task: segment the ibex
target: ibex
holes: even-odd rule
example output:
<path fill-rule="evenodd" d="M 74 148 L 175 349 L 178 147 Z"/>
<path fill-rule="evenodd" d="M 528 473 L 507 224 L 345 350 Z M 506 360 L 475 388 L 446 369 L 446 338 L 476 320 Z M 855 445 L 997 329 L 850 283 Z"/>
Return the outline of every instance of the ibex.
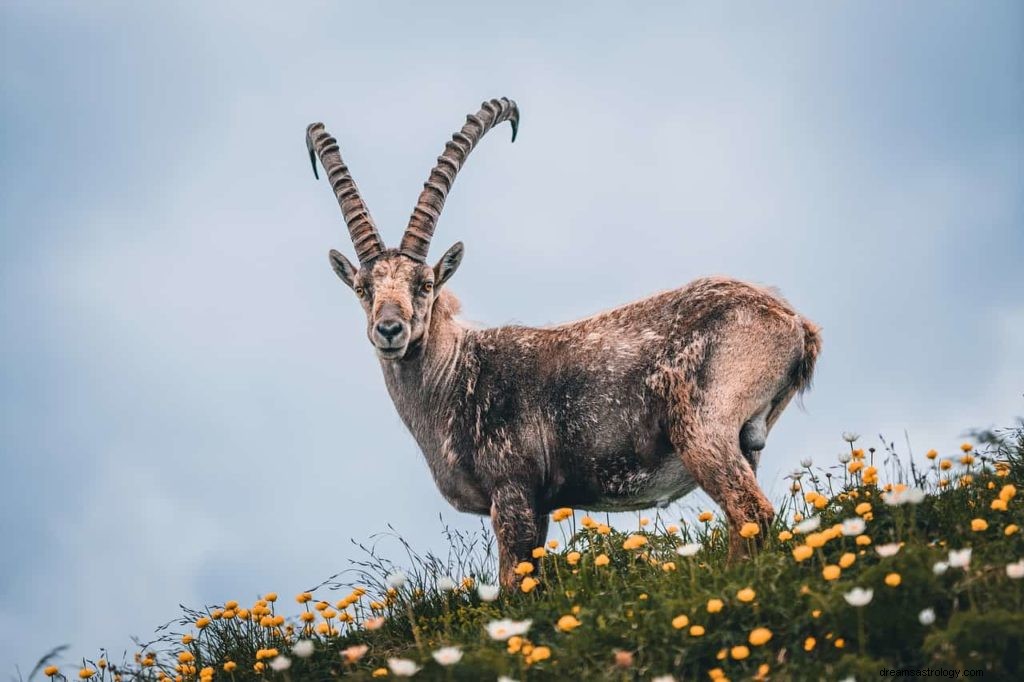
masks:
<path fill-rule="evenodd" d="M 458 321 L 459 304 L 446 285 L 462 261 L 463 243 L 454 243 L 431 268 L 426 259 L 435 226 L 456 176 L 478 141 L 492 128 L 508 120 L 515 141 L 520 116 L 515 102 L 504 98 L 485 102 L 447 144 L 423 188 L 398 248 L 386 248 L 333 139 L 319 122 L 308 126 L 306 140 L 315 175 L 317 155 L 334 190 L 358 257 L 358 268 L 335 249 L 328 254 L 335 273 L 355 292 L 367 315 L 367 332 L 397 411 L 421 448 L 440 492 L 457 510 L 490 516 L 498 542 L 500 583 L 507 588 L 516 585 L 515 566 L 546 540 L 549 511 L 562 506 L 617 511 L 663 506 L 700 486 L 723 509 L 730 527 L 730 556 L 743 556 L 748 546 L 738 533 L 743 523 L 756 522 L 764 535 L 774 516 L 773 507 L 756 483 L 755 470 L 767 435 L 794 394 L 808 387 L 821 343 L 818 327 L 795 312 L 785 300 L 763 288 L 728 278 L 707 278 L 573 323 L 541 328 L 515 326 L 476 330 Z"/>

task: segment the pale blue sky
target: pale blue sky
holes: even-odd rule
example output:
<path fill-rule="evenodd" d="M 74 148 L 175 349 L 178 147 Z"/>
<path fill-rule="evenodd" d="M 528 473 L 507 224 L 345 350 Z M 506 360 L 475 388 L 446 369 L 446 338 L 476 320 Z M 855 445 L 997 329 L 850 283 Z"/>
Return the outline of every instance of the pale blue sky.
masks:
<path fill-rule="evenodd" d="M 24 1 L 0 5 L 0 671 L 26 670 L 51 644 L 70 643 L 78 656 L 103 645 L 119 650 L 177 614 L 177 605 L 252 598 L 261 591 L 298 592 L 344 567 L 351 545 L 391 523 L 423 550 L 441 546 L 438 513 L 461 528 L 478 522 L 447 507 L 389 401 L 354 298 L 327 266 L 329 247 L 352 251 L 328 185 L 312 178 L 301 137 L 308 122 L 322 119 L 334 134 L 386 238 L 397 239 L 429 169 L 448 136 L 485 97 L 517 99 L 524 119 L 515 145 L 504 131 L 484 140 L 461 175 L 437 230 L 435 254 L 461 238 L 468 252 L 452 284 L 472 321 L 544 324 L 572 319 L 716 272 L 779 286 L 795 306 L 824 327 L 825 347 L 805 411 L 790 408 L 768 442 L 760 478 L 769 491 L 782 491 L 781 477 L 802 457 L 831 458 L 849 429 L 951 450 L 966 427 L 1005 424 L 1024 408 L 1024 7 L 1018 2 L 647 4 L 624 11 L 622 3 L 480 5 L 476 3 L 318 3 L 283 9 L 264 3 L 61 3 Z"/>

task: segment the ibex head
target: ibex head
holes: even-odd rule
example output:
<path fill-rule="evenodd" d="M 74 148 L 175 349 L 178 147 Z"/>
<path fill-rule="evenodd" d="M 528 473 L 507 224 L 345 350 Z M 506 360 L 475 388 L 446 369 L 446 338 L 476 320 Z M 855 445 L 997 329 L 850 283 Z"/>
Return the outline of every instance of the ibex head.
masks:
<path fill-rule="evenodd" d="M 456 176 L 469 154 L 484 134 L 501 122 L 511 121 L 513 142 L 518 129 L 519 113 L 514 101 L 503 98 L 484 102 L 478 114 L 467 116 L 467 122 L 447 145 L 425 183 L 398 249 L 386 248 L 350 174 L 340 155 L 337 142 L 318 122 L 307 127 L 306 140 L 315 176 L 317 155 L 335 192 L 360 263 L 358 268 L 339 252 L 332 249 L 329 254 L 333 270 L 357 295 L 367 315 L 367 335 L 381 359 L 403 359 L 410 347 L 426 344 L 431 315 L 442 287 L 458 268 L 463 255 L 463 244 L 457 241 L 432 268 L 426 262 L 430 241 L 445 201 Z"/>

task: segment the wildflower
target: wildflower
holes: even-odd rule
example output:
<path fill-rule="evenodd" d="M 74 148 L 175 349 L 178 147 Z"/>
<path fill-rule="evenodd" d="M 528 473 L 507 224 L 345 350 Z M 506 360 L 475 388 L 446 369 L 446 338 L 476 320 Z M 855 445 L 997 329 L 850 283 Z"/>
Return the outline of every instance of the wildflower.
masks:
<path fill-rule="evenodd" d="M 588 516 L 583 516 L 581 519 L 581 524 L 584 528 L 591 529 L 595 529 L 598 525 L 596 521 L 592 517 Z"/>
<path fill-rule="evenodd" d="M 231 661 L 227 661 L 222 666 L 224 671 L 229 673 L 235 671 L 237 668 L 237 663 Z"/>
<path fill-rule="evenodd" d="M 855 541 L 858 546 L 865 546 L 870 545 L 872 541 L 870 537 L 866 535 L 860 535 L 856 537 Z"/>
<path fill-rule="evenodd" d="M 691 557 L 698 553 L 702 546 L 698 543 L 689 543 L 681 546 L 676 549 L 677 554 L 683 557 Z"/>
<path fill-rule="evenodd" d="M 570 632 L 581 625 L 581 623 L 574 615 L 564 615 L 557 621 L 556 626 L 557 629 L 563 632 Z"/>
<path fill-rule="evenodd" d="M 410 677 L 418 672 L 421 668 L 413 661 L 408 659 L 394 658 L 387 658 L 388 666 L 392 673 L 400 677 Z"/>
<path fill-rule="evenodd" d="M 869 588 L 864 588 L 856 587 L 844 594 L 844 599 L 852 606 L 859 607 L 867 605 L 873 599 L 873 590 Z"/>
<path fill-rule="evenodd" d="M 816 640 L 813 636 L 809 636 L 804 640 L 803 647 L 804 651 L 809 652 L 815 648 L 816 644 Z"/>
<path fill-rule="evenodd" d="M 981 518 L 976 518 L 971 521 L 971 527 L 972 531 L 977 532 L 981 532 L 987 530 L 988 524 L 986 520 Z"/>
<path fill-rule="evenodd" d="M 756 597 L 756 591 L 749 587 L 747 587 L 738 591 L 736 596 L 739 601 L 746 603 L 752 602 Z"/>
<path fill-rule="evenodd" d="M 669 534 L 674 534 L 678 532 L 679 531 L 679 527 L 677 525 L 673 524 L 669 524 L 666 528 L 666 532 Z"/>
<path fill-rule="evenodd" d="M 534 663 L 548 659 L 551 655 L 551 651 L 549 647 L 545 646 L 538 646 L 533 648 L 526 658 L 526 663 Z"/>
<path fill-rule="evenodd" d="M 998 496 L 1000 499 L 1007 503 L 1015 497 L 1016 493 L 1016 487 L 1012 484 L 1005 484 L 1001 489 Z"/>
<path fill-rule="evenodd" d="M 436 584 L 438 591 L 445 592 L 451 591 L 457 589 L 457 584 L 455 580 L 449 576 L 445 575 L 438 578 Z"/>
<path fill-rule="evenodd" d="M 876 545 L 875 549 L 879 556 L 885 558 L 892 557 L 900 551 L 901 547 L 900 543 L 890 543 L 883 545 Z"/>
<path fill-rule="evenodd" d="M 647 538 L 641 535 L 634 534 L 627 537 L 622 546 L 624 549 L 629 550 L 636 549 L 645 545 L 648 543 Z"/>
<path fill-rule="evenodd" d="M 863 476 L 863 481 L 865 485 L 876 485 L 878 481 L 878 474 L 876 466 L 869 466 L 864 469 Z"/>
<path fill-rule="evenodd" d="M 376 668 L 371 674 L 373 678 L 386 677 L 388 674 L 388 668 Z"/>
<path fill-rule="evenodd" d="M 603 524 L 599 524 L 596 530 L 598 534 L 602 535 L 606 535 L 610 534 L 611 530 L 610 526 Z"/>
<path fill-rule="evenodd" d="M 973 451 L 973 445 L 969 444 L 971 443 L 966 443 L 961 444 L 960 449 L 965 453 L 969 453 L 972 449 Z"/>
<path fill-rule="evenodd" d="M 369 647 L 366 645 L 352 645 L 342 650 L 340 653 L 347 663 L 354 663 L 360 660 L 366 653 Z"/>
<path fill-rule="evenodd" d="M 826 581 L 831 581 L 835 580 L 839 578 L 841 574 L 841 568 L 837 565 L 828 565 L 823 568 L 822 573 L 823 576 Z"/>
<path fill-rule="evenodd" d="M 860 437 L 860 435 L 854 432 L 843 432 L 842 436 L 843 440 L 851 444 L 857 441 Z"/>
<path fill-rule="evenodd" d="M 1004 533 L 1006 536 L 1010 536 L 1018 532 L 1019 528 L 1016 524 L 1009 524 L 1004 528 Z"/>
<path fill-rule="evenodd" d="M 772 638 L 773 634 L 768 628 L 762 627 L 758 627 L 750 632 L 748 638 L 749 643 L 754 646 L 761 646 L 768 642 Z"/>
<path fill-rule="evenodd" d="M 900 585 L 902 580 L 901 575 L 895 572 L 887 574 L 884 580 L 885 584 L 891 587 L 896 587 Z"/>
<path fill-rule="evenodd" d="M 532 620 L 515 621 L 508 619 L 490 621 L 484 626 L 491 639 L 498 641 L 504 641 L 514 636 L 520 636 L 526 634 L 532 625 Z"/>
<path fill-rule="evenodd" d="M 515 574 L 520 576 L 527 575 L 533 572 L 535 566 L 530 562 L 525 561 L 520 563 L 515 567 L 514 572 Z"/>
<path fill-rule="evenodd" d="M 383 626 L 385 622 L 385 617 L 372 617 L 365 620 L 363 624 L 366 630 L 376 630 Z M 324 625 L 323 623 L 320 625 Z"/>
<path fill-rule="evenodd" d="M 740 527 L 739 533 L 743 538 L 748 539 L 752 538 L 759 534 L 760 530 L 758 524 L 751 522 L 746 522 Z"/>
<path fill-rule="evenodd" d="M 730 653 L 731 657 L 736 660 L 741 660 L 746 659 L 749 655 L 749 650 L 747 646 L 742 645 L 732 646 Z"/>
<path fill-rule="evenodd" d="M 493 602 L 498 598 L 500 591 L 500 587 L 497 585 L 481 584 L 477 588 L 477 593 L 480 599 L 485 602 Z"/>
<path fill-rule="evenodd" d="M 690 636 L 695 637 L 702 637 L 705 633 L 705 628 L 700 625 L 694 625 L 690 627 L 689 632 Z"/>
<path fill-rule="evenodd" d="M 712 520 L 713 516 L 712 512 L 708 511 L 704 511 L 699 514 L 698 520 L 702 522 L 708 522 Z"/>
<path fill-rule="evenodd" d="M 935 449 L 929 449 L 925 454 L 925 455 L 929 460 L 933 460 L 937 457 L 938 453 Z"/>
<path fill-rule="evenodd" d="M 531 554 L 534 559 L 539 559 L 544 558 L 547 554 L 547 550 L 543 547 L 537 547 L 532 550 Z"/>
<path fill-rule="evenodd" d="M 848 452 L 842 452 L 837 455 L 838 460 L 841 464 L 845 465 L 850 462 L 851 458 L 851 454 Z"/>
<path fill-rule="evenodd" d="M 463 653 L 459 647 L 450 646 L 448 647 L 443 647 L 431 653 L 436 662 L 443 666 L 449 666 L 457 663 L 463 658 Z"/>
<path fill-rule="evenodd" d="M 294 655 L 299 658 L 307 658 L 313 654 L 314 650 L 314 642 L 308 639 L 304 639 L 296 642 L 291 649 Z"/>
<path fill-rule="evenodd" d="M 576 551 L 571 551 L 566 556 L 566 562 L 571 566 L 577 565 L 580 560 L 582 555 Z"/>
<path fill-rule="evenodd" d="M 689 618 L 685 614 L 681 614 L 672 619 L 671 623 L 673 628 L 678 630 L 686 627 L 689 623 Z"/>
<path fill-rule="evenodd" d="M 890 506 L 899 506 L 905 504 L 920 504 L 924 499 L 925 493 L 921 488 L 907 488 L 895 490 L 881 494 L 883 501 Z"/>
<path fill-rule="evenodd" d="M 921 624 L 925 626 L 930 626 L 935 622 L 936 618 L 934 609 L 929 607 L 922 610 L 918 615 L 918 619 Z"/>
<path fill-rule="evenodd" d="M 949 567 L 949 563 L 942 561 L 938 561 L 933 566 L 933 573 L 936 575 L 941 575 L 945 574 Z"/>
<path fill-rule="evenodd" d="M 676 566 L 675 562 L 664 562 L 661 567 L 663 571 L 668 572 L 676 570 Z"/>
<path fill-rule="evenodd" d="M 43 669 L 43 674 L 49 677 L 55 677 L 59 672 L 59 668 L 54 665 L 50 665 Z"/>
<path fill-rule="evenodd" d="M 312 600 L 313 596 L 310 592 L 303 592 L 296 596 L 296 602 L 303 604 L 308 602 Z M 225 604 L 225 610 L 233 610 L 237 608 L 237 602 L 232 602 L 230 601 Z"/>
<path fill-rule="evenodd" d="M 972 551 L 971 548 L 965 548 L 960 550 L 950 550 L 948 557 L 948 566 L 956 568 L 967 568 L 970 563 Z"/>
<path fill-rule="evenodd" d="M 850 474 L 855 473 L 862 469 L 864 465 L 861 460 L 854 460 L 849 463 L 847 468 Z"/>
<path fill-rule="evenodd" d="M 401 571 L 395 571 L 386 576 L 386 584 L 389 588 L 400 589 L 404 586 L 407 580 L 407 576 Z"/>
<path fill-rule="evenodd" d="M 212 622 L 210 617 L 204 616 L 197 619 L 195 624 L 198 629 L 203 629 L 208 626 Z"/>
<path fill-rule="evenodd" d="M 566 507 L 554 510 L 552 514 L 552 519 L 556 522 L 560 522 L 565 520 L 569 518 L 573 515 L 573 509 Z"/>
<path fill-rule="evenodd" d="M 830 537 L 824 533 L 811 533 L 804 539 L 807 545 L 812 548 L 819 548 L 824 546 Z"/>
<path fill-rule="evenodd" d="M 557 550 L 557 549 L 559 545 L 559 541 L 556 539 L 551 539 L 546 543 L 548 548 L 552 550 Z"/>
<path fill-rule="evenodd" d="M 846 519 L 842 522 L 840 531 L 843 536 L 854 536 L 862 534 L 866 528 L 866 523 L 862 518 L 856 517 Z"/>
<path fill-rule="evenodd" d="M 537 579 L 527 576 L 522 581 L 520 586 L 521 592 L 528 593 L 534 589 L 539 583 Z"/>
<path fill-rule="evenodd" d="M 96 674 L 96 671 L 90 668 L 87 667 L 80 669 L 80 670 L 78 675 L 80 679 L 88 679 L 92 677 Z"/>
<path fill-rule="evenodd" d="M 1020 559 L 1016 562 L 1007 564 L 1006 571 L 1007 576 L 1012 579 L 1019 579 L 1024 578 L 1024 559 Z"/>
<path fill-rule="evenodd" d="M 813 549 L 807 545 L 799 545 L 792 550 L 793 557 L 796 561 L 801 562 L 811 557 L 813 553 Z"/>
<path fill-rule="evenodd" d="M 995 511 L 1007 511 L 1008 507 L 1006 502 L 1003 499 L 996 498 L 991 501 L 990 508 Z"/>
<path fill-rule="evenodd" d="M 837 648 L 841 649 L 845 647 L 845 640 L 842 638 L 837 638 L 834 642 L 834 646 Z"/>
<path fill-rule="evenodd" d="M 676 682 L 676 679 L 670 673 L 665 675 L 657 676 L 652 678 L 650 682 Z"/>
<path fill-rule="evenodd" d="M 281 672 L 290 668 L 291 664 L 291 660 L 285 656 L 279 655 L 271 661 L 270 668 L 276 672 Z"/>
<path fill-rule="evenodd" d="M 180 663 L 192 663 L 195 659 L 192 653 L 187 651 L 183 651 L 178 654 L 177 658 Z"/>
<path fill-rule="evenodd" d="M 820 527 L 821 522 L 820 517 L 810 517 L 800 522 L 793 527 L 793 532 L 800 534 L 807 534 L 816 530 Z"/>
<path fill-rule="evenodd" d="M 609 557 L 605 554 L 602 553 L 596 557 L 594 562 L 596 566 L 600 567 L 608 565 L 610 561 Z"/>
<path fill-rule="evenodd" d="M 706 607 L 708 613 L 717 613 L 721 611 L 724 605 L 721 599 L 713 598 L 708 600 Z"/>
<path fill-rule="evenodd" d="M 792 539 L 793 535 L 790 531 L 785 530 L 778 533 L 778 540 L 782 542 L 788 541 L 788 540 Z"/>
<path fill-rule="evenodd" d="M 854 564 L 856 560 L 856 555 L 850 552 L 845 552 L 839 559 L 838 563 L 840 568 L 844 569 L 848 568 Z"/>
<path fill-rule="evenodd" d="M 940 469 L 944 471 L 951 469 L 953 465 L 951 460 L 947 459 L 942 459 L 939 464 Z"/>
<path fill-rule="evenodd" d="M 187 645 L 191 643 L 194 639 L 194 637 L 190 634 L 186 634 L 182 636 L 181 641 L 183 645 Z"/>

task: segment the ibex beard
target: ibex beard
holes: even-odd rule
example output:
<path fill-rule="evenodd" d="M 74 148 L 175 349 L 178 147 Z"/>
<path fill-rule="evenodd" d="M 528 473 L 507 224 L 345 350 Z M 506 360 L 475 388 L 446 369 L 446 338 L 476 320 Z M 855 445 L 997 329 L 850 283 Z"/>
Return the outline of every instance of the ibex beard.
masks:
<path fill-rule="evenodd" d="M 511 121 L 514 141 L 520 115 L 514 101 L 490 99 L 452 138 L 429 176 L 398 248 L 386 248 L 340 154 L 337 143 L 318 122 L 307 129 L 307 144 L 315 174 L 318 155 L 342 210 L 359 260 L 358 268 L 337 250 L 329 252 L 333 270 L 357 295 L 367 316 L 367 334 L 378 356 L 393 403 L 422 450 L 440 492 L 457 510 L 491 516 L 498 544 L 500 581 L 508 589 L 516 584 L 515 566 L 546 540 L 549 511 L 559 507 L 622 511 L 665 505 L 699 486 L 723 509 L 730 527 L 730 556 L 742 556 L 750 545 L 738 534 L 743 523 L 758 523 L 763 538 L 774 516 L 773 507 L 757 484 L 755 472 L 767 435 L 794 394 L 808 388 L 821 344 L 819 329 L 768 289 L 728 278 L 706 278 L 577 322 L 548 328 L 508 327 L 472 329 L 457 320 L 458 302 L 445 286 L 462 261 L 463 245 L 457 242 L 431 267 L 425 259 L 435 225 L 459 168 L 484 134 L 499 123 Z"/>

